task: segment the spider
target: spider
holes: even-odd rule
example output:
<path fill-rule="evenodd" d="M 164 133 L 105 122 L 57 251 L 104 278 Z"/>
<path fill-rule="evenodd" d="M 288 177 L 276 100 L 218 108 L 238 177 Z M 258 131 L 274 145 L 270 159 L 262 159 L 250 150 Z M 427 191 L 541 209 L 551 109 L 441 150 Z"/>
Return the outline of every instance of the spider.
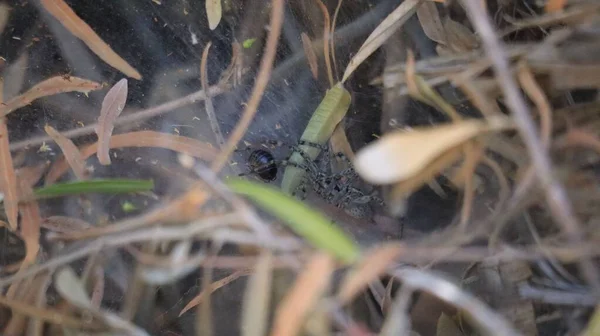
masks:
<path fill-rule="evenodd" d="M 356 187 L 359 178 L 350 161 L 343 153 L 337 153 L 332 157 L 339 158 L 345 162 L 347 167 L 338 172 L 332 172 L 328 147 L 304 141 L 300 141 L 298 145 L 290 147 L 290 156 L 295 152 L 299 153 L 304 160 L 301 164 L 293 163 L 287 160 L 276 161 L 269 151 L 262 149 L 254 150 L 248 158 L 247 164 L 249 171 L 239 175 L 255 175 L 265 182 L 271 182 L 275 180 L 278 172 L 278 166 L 294 166 L 307 172 L 303 181 L 292 195 L 305 199 L 308 193 L 307 188 L 311 189 L 321 198 L 327 202 L 341 208 L 350 215 L 357 218 L 369 218 L 372 214 L 370 203 L 373 201 L 379 204 L 383 204 L 382 200 L 373 195 L 366 194 Z M 318 148 L 323 150 L 317 160 L 312 160 L 305 151 L 299 147 L 304 145 Z"/>

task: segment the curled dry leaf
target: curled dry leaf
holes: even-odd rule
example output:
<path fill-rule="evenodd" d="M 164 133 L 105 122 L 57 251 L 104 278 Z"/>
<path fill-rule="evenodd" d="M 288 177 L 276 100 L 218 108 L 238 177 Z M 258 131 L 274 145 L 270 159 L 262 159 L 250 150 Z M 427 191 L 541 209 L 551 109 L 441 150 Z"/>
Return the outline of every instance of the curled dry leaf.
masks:
<path fill-rule="evenodd" d="M 126 75 L 133 78 L 140 80 L 142 77 L 138 71 L 130 65 L 122 58 L 92 30 L 90 26 L 84 21 L 71 9 L 67 3 L 62 0 L 41 0 L 42 6 L 66 28 L 70 32 L 85 43 L 93 52 L 105 62 Z"/>
<path fill-rule="evenodd" d="M 79 180 L 83 180 L 87 178 L 87 170 L 85 166 L 85 162 L 78 149 L 70 139 L 64 136 L 52 127 L 50 125 L 46 125 L 44 129 L 47 134 L 52 138 L 61 149 L 66 160 L 75 175 Z"/>
<path fill-rule="evenodd" d="M 213 30 L 217 27 L 221 20 L 222 16 L 222 7 L 221 0 L 206 0 L 205 5 L 207 17 L 210 29 Z"/>
<path fill-rule="evenodd" d="M 309 36 L 304 32 L 301 33 L 301 38 L 305 55 L 312 74 L 315 79 L 318 79 L 318 66 L 317 57 L 315 52 L 312 46 L 312 43 Z"/>
<path fill-rule="evenodd" d="M 282 301 L 276 311 L 274 325 L 271 334 L 273 336 L 288 336 L 297 335 L 300 331 L 305 318 L 318 299 L 322 296 L 329 283 L 331 275 L 334 270 L 334 262 L 332 257 L 325 253 L 319 253 L 313 256 L 297 279 L 291 290 L 287 294 Z"/>
<path fill-rule="evenodd" d="M 63 78 L 62 76 L 56 76 L 43 81 L 34 86 L 23 94 L 13 98 L 0 106 L 0 116 L 5 116 L 10 113 L 19 108 L 26 106 L 35 100 L 43 97 L 61 93 L 77 91 L 78 92 L 87 93 L 91 91 L 100 89 L 103 85 L 92 81 L 76 77 Z"/>
<path fill-rule="evenodd" d="M 216 156 L 217 152 L 215 149 L 203 142 L 187 137 L 152 131 L 141 131 L 115 135 L 110 138 L 109 148 L 137 147 L 155 147 L 168 149 L 206 160 L 210 160 Z M 52 184 L 62 176 L 68 168 L 67 162 L 63 158 L 56 161 L 46 176 L 45 181 L 46 185 Z M 83 148 L 80 152 L 84 160 L 95 154 L 98 149 L 98 143 L 94 143 Z"/>
<path fill-rule="evenodd" d="M 384 273 L 389 265 L 404 251 L 403 247 L 398 244 L 386 244 L 375 248 L 373 251 L 368 252 L 355 269 L 344 278 L 337 296 L 343 305 L 348 302 L 372 281 L 376 279 Z"/>
<path fill-rule="evenodd" d="M 99 161 L 102 165 L 109 165 L 111 162 L 109 154 L 109 142 L 114 126 L 114 122 L 123 110 L 127 99 L 127 94 L 128 90 L 127 85 L 127 79 L 123 78 L 110 89 L 106 95 L 103 101 L 100 114 L 96 128 L 96 132 L 98 136 L 98 143 L 99 145 L 97 153 Z"/>
<path fill-rule="evenodd" d="M 369 36 L 357 53 L 350 61 L 344 73 L 342 83 L 345 82 L 358 66 L 376 50 L 413 15 L 424 0 L 405 0 L 391 13 L 387 16 Z"/>
<path fill-rule="evenodd" d="M 480 120 L 468 120 L 439 126 L 416 128 L 410 131 L 401 131 L 389 134 L 358 152 L 354 163 L 357 171 L 368 182 L 376 184 L 387 184 L 408 179 L 424 168 L 432 161 L 448 150 L 484 132 L 509 128 L 512 124 L 507 117 L 489 118 L 487 122 Z"/>

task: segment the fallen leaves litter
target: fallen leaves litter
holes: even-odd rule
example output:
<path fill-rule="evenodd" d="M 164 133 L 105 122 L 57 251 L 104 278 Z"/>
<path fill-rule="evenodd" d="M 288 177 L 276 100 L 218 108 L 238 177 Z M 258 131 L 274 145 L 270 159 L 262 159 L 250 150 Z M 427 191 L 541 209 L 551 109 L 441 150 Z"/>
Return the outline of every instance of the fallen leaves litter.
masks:
<path fill-rule="evenodd" d="M 110 89 L 103 100 L 100 114 L 96 128 L 96 132 L 98 136 L 98 149 L 97 154 L 99 162 L 103 165 L 109 165 L 111 161 L 109 153 L 109 143 L 114 127 L 114 123 L 124 108 L 126 103 L 128 90 L 127 85 L 127 79 L 123 78 Z"/>
<path fill-rule="evenodd" d="M 62 0 L 41 0 L 42 6 L 70 32 L 85 43 L 93 52 L 105 62 L 126 75 L 132 78 L 140 80 L 142 77 L 140 73 L 122 58 L 106 43 L 96 34 L 88 24 L 84 21 L 71 9 L 67 3 Z"/>

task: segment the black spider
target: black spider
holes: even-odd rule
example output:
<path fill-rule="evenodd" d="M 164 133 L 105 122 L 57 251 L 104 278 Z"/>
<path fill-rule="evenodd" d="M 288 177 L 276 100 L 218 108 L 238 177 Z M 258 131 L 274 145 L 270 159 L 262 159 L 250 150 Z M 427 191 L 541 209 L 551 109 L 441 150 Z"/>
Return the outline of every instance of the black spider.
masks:
<path fill-rule="evenodd" d="M 255 174 L 261 179 L 266 182 L 270 182 L 276 179 L 278 170 L 277 164 L 273 156 L 269 151 L 261 149 L 257 149 L 252 152 L 248 158 L 247 165 L 251 173 Z"/>

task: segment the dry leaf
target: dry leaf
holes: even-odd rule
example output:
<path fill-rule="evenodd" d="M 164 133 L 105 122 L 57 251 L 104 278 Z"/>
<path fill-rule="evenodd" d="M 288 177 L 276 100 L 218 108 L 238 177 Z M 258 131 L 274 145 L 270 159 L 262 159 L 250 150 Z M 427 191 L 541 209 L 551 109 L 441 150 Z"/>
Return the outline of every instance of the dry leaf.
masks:
<path fill-rule="evenodd" d="M 32 188 L 35 186 L 42 176 L 46 169 L 49 165 L 49 162 L 45 162 L 34 166 L 23 167 L 16 170 L 16 175 L 19 183 L 23 183 Z M 20 195 L 20 199 L 23 199 L 25 195 L 21 191 Z"/>
<path fill-rule="evenodd" d="M 387 244 L 382 245 L 367 253 L 360 263 L 354 270 L 345 277 L 340 287 L 337 297 L 343 304 L 347 303 L 371 282 L 383 274 L 387 268 L 405 249 L 399 244 Z"/>
<path fill-rule="evenodd" d="M 96 128 L 96 132 L 98 136 L 98 143 L 99 145 L 97 153 L 99 161 L 102 165 L 109 165 L 111 161 L 109 153 L 109 142 L 114 126 L 114 122 L 120 114 L 124 108 L 126 103 L 128 90 L 127 85 L 127 79 L 123 78 L 110 89 L 103 100 L 99 119 Z"/>
<path fill-rule="evenodd" d="M 331 275 L 334 270 L 334 263 L 333 258 L 329 255 L 321 252 L 313 256 L 295 282 L 293 286 L 288 292 L 278 307 L 276 313 L 271 336 L 290 336 L 298 334 L 306 317 L 316 302 L 323 294 L 329 283 Z"/>
<path fill-rule="evenodd" d="M 255 266 L 255 270 L 248 282 L 246 288 L 243 302 L 241 327 L 243 336 L 262 336 L 266 334 L 268 318 L 269 318 L 269 304 L 271 296 L 272 286 L 272 266 L 273 258 L 270 251 L 265 251 Z"/>
<path fill-rule="evenodd" d="M 447 17 L 444 21 L 444 29 L 446 33 L 447 39 L 447 46 L 457 53 L 462 53 L 469 52 L 478 48 L 479 46 L 479 42 L 474 33 L 463 25 Z"/>
<path fill-rule="evenodd" d="M 244 270 L 240 270 L 233 273 L 228 276 L 221 279 L 212 283 L 206 288 L 205 288 L 184 307 L 179 314 L 179 316 L 183 315 L 184 313 L 200 304 L 203 300 L 204 296 L 212 293 L 218 289 L 234 281 L 243 276 L 248 275 L 252 273 L 252 269 L 246 269 Z"/>
<path fill-rule="evenodd" d="M 415 13 L 419 6 L 424 0 L 405 0 L 376 27 L 349 63 L 344 73 L 342 83 L 346 81 L 347 79 L 360 64 L 376 50 Z"/>
<path fill-rule="evenodd" d="M 138 71 L 130 65 L 116 53 L 88 26 L 63 0 L 40 0 L 43 7 L 64 26 L 67 30 L 80 39 L 99 57 L 105 62 L 126 75 L 133 78 L 140 80 L 142 77 Z"/>
<path fill-rule="evenodd" d="M 63 233 L 69 233 L 81 231 L 88 229 L 92 227 L 92 225 L 85 221 L 81 219 L 71 217 L 61 216 L 51 216 L 43 220 L 41 226 L 45 228 L 54 232 Z"/>
<path fill-rule="evenodd" d="M 94 283 L 91 295 L 91 300 L 90 298 L 91 304 L 95 307 L 100 308 L 104 294 L 105 280 L 103 267 L 99 266 L 94 267 L 93 275 Z"/>
<path fill-rule="evenodd" d="M 431 2 L 425 2 L 418 8 L 417 13 L 418 18 L 421 25 L 425 33 L 431 40 L 440 44 L 447 45 L 447 39 L 445 30 L 441 19 L 440 14 L 435 3 Z"/>
<path fill-rule="evenodd" d="M 187 137 L 152 131 L 140 131 L 115 135 L 110 138 L 109 148 L 138 147 L 155 147 L 168 149 L 206 160 L 210 160 L 215 157 L 217 153 L 215 149 L 207 144 L 191 138 Z M 44 184 L 48 185 L 53 183 L 64 174 L 69 167 L 64 158 L 56 161 L 46 176 Z M 86 159 L 95 154 L 98 148 L 98 142 L 85 147 L 80 151 L 83 158 Z"/>
<path fill-rule="evenodd" d="M 74 144 L 70 139 L 64 136 L 52 127 L 50 125 L 46 125 L 44 129 L 49 136 L 54 140 L 61 149 L 63 153 L 66 160 L 73 171 L 75 175 L 79 180 L 83 180 L 87 178 L 87 170 L 85 165 L 85 161 L 81 155 L 78 148 Z"/>
<path fill-rule="evenodd" d="M 213 30 L 217 27 L 222 17 L 222 7 L 221 0 L 206 0 L 205 4 L 207 17 L 210 29 Z"/>
<path fill-rule="evenodd" d="M 487 123 L 482 120 L 469 120 L 436 126 L 416 128 L 410 131 L 400 131 L 388 134 L 358 152 L 354 163 L 356 171 L 367 181 L 374 184 L 387 184 L 408 179 L 419 172 L 435 159 L 448 150 L 484 132 L 492 130 L 498 130 L 510 127 L 510 120 L 502 117 L 488 119 Z"/>
<path fill-rule="evenodd" d="M 461 336 L 465 335 L 460 330 L 460 329 L 454 320 L 452 320 L 449 316 L 442 312 L 442 313 L 438 319 L 437 323 L 436 332 L 436 336 Z"/>
<path fill-rule="evenodd" d="M 98 83 L 77 77 L 70 77 L 66 79 L 60 76 L 56 76 L 43 81 L 34 86 L 25 93 L 11 99 L 0 107 L 0 116 L 2 117 L 19 108 L 26 106 L 35 100 L 43 97 L 61 93 L 77 91 L 78 92 L 87 93 L 93 90 L 101 89 L 102 85 Z"/>
<path fill-rule="evenodd" d="M 304 32 L 301 33 L 301 38 L 304 50 L 305 55 L 309 66 L 314 79 L 318 79 L 318 63 L 316 54 L 312 46 L 312 43 L 309 36 Z"/>

